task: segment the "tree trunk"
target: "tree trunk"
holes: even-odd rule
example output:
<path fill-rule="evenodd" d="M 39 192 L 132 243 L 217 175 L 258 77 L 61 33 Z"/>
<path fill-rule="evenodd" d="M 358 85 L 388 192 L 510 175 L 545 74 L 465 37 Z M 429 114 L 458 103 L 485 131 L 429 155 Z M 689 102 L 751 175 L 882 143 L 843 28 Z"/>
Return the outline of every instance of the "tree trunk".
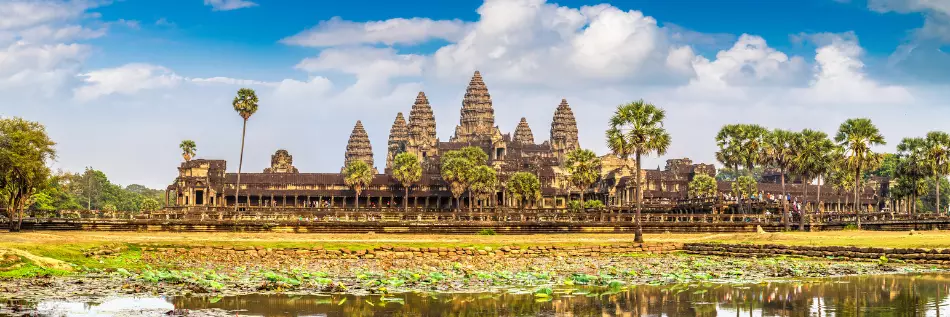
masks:
<path fill-rule="evenodd" d="M 817 190 L 817 196 L 816 200 L 818 204 L 818 211 L 823 214 L 823 204 L 821 200 L 821 188 L 823 185 L 823 178 L 820 174 L 818 178 L 819 180 Z"/>
<path fill-rule="evenodd" d="M 584 190 L 583 188 L 580 192 L 580 201 L 582 205 L 584 202 Z"/>
<path fill-rule="evenodd" d="M 409 186 L 405 186 L 405 195 L 403 201 L 404 207 L 404 211 L 407 212 L 408 212 L 408 205 L 409 195 Z"/>
<path fill-rule="evenodd" d="M 860 207 L 860 199 L 859 192 L 861 181 L 860 175 L 861 169 L 861 160 L 858 160 L 856 171 L 855 179 L 854 198 L 855 213 L 857 221 L 857 229 L 861 231 L 861 220 L 860 216 L 861 212 Z"/>
<path fill-rule="evenodd" d="M 941 176 L 937 175 L 936 178 L 935 183 L 936 183 L 935 187 L 936 193 L 936 213 L 938 214 L 943 211 L 941 210 L 940 197 L 940 186 Z"/>
<path fill-rule="evenodd" d="M 788 204 L 789 203 L 788 198 L 787 192 L 785 184 L 785 169 L 783 168 L 779 170 L 781 171 L 780 179 L 783 193 L 781 198 L 783 207 L 783 213 L 782 220 L 786 231 L 790 231 L 791 229 Z"/>
<path fill-rule="evenodd" d="M 234 211 L 237 213 L 239 205 L 240 182 L 241 178 L 241 171 L 243 163 L 243 155 L 245 140 L 247 119 L 244 119 L 242 131 L 241 149 L 239 159 L 239 164 L 237 176 Z"/>
<path fill-rule="evenodd" d="M 634 176 L 636 189 L 636 203 L 635 222 L 636 226 L 635 233 L 635 243 L 644 243 L 643 237 L 641 219 L 642 199 L 642 193 L 640 181 L 641 154 L 638 150 L 636 153 L 636 168 L 634 172 Z"/>
<path fill-rule="evenodd" d="M 803 187 L 804 185 L 803 193 L 802 206 L 799 210 L 800 219 L 799 228 L 800 232 L 805 230 L 805 216 L 806 210 L 808 205 L 807 196 L 808 181 L 803 181 Z"/>
<path fill-rule="evenodd" d="M 356 189 L 355 191 L 356 195 L 355 196 L 355 200 L 354 204 L 355 206 L 355 210 L 358 211 L 359 209 L 359 198 L 361 193 L 361 189 Z"/>

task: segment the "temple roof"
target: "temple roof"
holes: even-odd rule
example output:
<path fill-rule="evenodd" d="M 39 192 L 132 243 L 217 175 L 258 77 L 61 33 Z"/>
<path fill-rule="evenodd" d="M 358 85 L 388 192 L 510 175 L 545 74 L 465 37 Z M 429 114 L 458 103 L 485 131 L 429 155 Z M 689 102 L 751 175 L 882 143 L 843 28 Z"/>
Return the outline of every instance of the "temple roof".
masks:
<path fill-rule="evenodd" d="M 494 126 L 494 112 L 491 97 L 480 73 L 476 70 L 466 90 L 460 113 L 460 124 L 456 127 L 455 140 L 465 142 L 480 137 L 491 136 Z"/>
<path fill-rule="evenodd" d="M 417 96 L 409 114 L 408 131 L 408 135 L 410 140 L 417 144 L 423 144 L 434 145 L 437 138 L 436 131 L 436 123 L 431 106 L 424 92 L 420 91 Z"/>
<path fill-rule="evenodd" d="M 349 138 L 345 154 L 344 167 L 354 161 L 361 160 L 367 163 L 372 168 L 374 165 L 373 154 L 371 144 L 367 134 L 360 120 L 358 120 Z"/>
<path fill-rule="evenodd" d="M 578 133 L 578 129 L 574 115 L 566 99 L 562 99 L 554 115 L 551 126 L 551 132 L 550 141 L 554 149 L 563 152 L 570 151 L 579 148 Z"/>
<path fill-rule="evenodd" d="M 534 144 L 534 138 L 531 130 L 526 120 L 526 118 L 522 117 L 518 125 L 515 130 L 514 135 L 514 142 L 524 143 L 529 144 Z"/>

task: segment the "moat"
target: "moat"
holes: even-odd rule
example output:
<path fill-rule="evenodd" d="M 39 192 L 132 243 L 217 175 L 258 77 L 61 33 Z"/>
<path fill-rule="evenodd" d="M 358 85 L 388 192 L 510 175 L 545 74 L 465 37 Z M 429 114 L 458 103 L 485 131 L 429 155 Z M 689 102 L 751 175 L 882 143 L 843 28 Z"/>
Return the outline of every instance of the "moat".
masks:
<path fill-rule="evenodd" d="M 897 274 L 816 279 L 767 281 L 754 284 L 732 284 L 704 283 L 602 287 L 564 286 L 550 288 L 504 289 L 475 293 L 410 292 L 380 295 L 327 294 L 298 296 L 257 294 L 216 297 L 116 297 L 85 301 L 46 300 L 35 303 L 6 303 L 2 313 L 17 315 L 10 308 L 20 304 L 24 314 L 36 313 L 53 316 L 98 315 L 145 316 L 161 315 L 224 316 L 246 315 L 257 316 L 544 316 L 563 315 L 589 316 L 593 315 L 707 316 L 938 316 L 950 313 L 950 274 Z"/>

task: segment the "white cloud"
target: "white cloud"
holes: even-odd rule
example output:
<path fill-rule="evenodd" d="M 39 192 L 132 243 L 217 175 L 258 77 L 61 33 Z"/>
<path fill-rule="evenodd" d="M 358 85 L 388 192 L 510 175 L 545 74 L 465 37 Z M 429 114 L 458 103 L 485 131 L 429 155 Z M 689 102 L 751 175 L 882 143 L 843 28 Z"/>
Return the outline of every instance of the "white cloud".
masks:
<path fill-rule="evenodd" d="M 276 86 L 277 83 L 254 80 L 243 79 L 239 79 L 226 77 L 212 77 L 210 78 L 194 78 L 188 79 L 192 82 L 201 84 L 201 83 L 224 84 L 231 85 L 254 86 Z"/>
<path fill-rule="evenodd" d="M 0 3 L 0 30 L 13 30 L 79 18 L 89 8 L 93 6 L 91 2 L 85 1 L 21 1 L 13 0 Z"/>
<path fill-rule="evenodd" d="M 717 86 L 738 86 L 768 84 L 794 84 L 804 73 L 807 64 L 801 56 L 790 57 L 784 53 L 768 46 L 765 40 L 758 36 L 743 34 L 730 49 L 717 53 L 714 61 L 701 56 L 694 59 L 693 66 L 697 74 L 693 84 Z"/>
<path fill-rule="evenodd" d="M 204 0 L 204 5 L 212 7 L 213 11 L 227 11 L 257 6 L 258 4 L 254 2 L 245 0 Z"/>
<path fill-rule="evenodd" d="M 326 47 L 342 45 L 365 44 L 375 44 L 380 43 L 389 45 L 398 44 L 414 44 L 433 39 L 440 39 L 452 41 L 457 40 L 466 28 L 466 23 L 459 20 L 433 20 L 426 18 L 397 18 L 380 21 L 373 21 L 361 23 L 343 20 L 339 17 L 334 17 L 329 20 L 320 22 L 317 26 L 281 40 L 282 43 L 293 45 L 315 47 Z"/>
<path fill-rule="evenodd" d="M 142 90 L 173 87 L 181 83 L 185 79 L 164 67 L 154 65 L 137 63 L 135 64 L 127 64 L 119 67 L 92 71 L 81 75 L 85 84 L 74 90 L 75 98 L 80 101 L 89 101 L 104 96 L 115 94 L 131 95 Z"/>

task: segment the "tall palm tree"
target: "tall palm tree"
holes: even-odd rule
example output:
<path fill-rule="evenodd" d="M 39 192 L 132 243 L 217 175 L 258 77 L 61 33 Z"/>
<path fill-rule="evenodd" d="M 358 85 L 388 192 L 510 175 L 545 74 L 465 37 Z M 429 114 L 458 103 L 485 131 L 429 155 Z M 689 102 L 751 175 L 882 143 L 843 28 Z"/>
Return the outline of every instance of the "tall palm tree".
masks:
<path fill-rule="evenodd" d="M 935 179 L 936 189 L 936 212 L 941 212 L 940 195 L 940 180 L 946 177 L 950 171 L 950 135 L 944 132 L 938 131 L 932 131 L 927 133 L 924 139 L 926 148 L 924 153 L 927 166 L 930 173 Z"/>
<path fill-rule="evenodd" d="M 600 160 L 593 151 L 585 149 L 577 149 L 567 153 L 567 157 L 565 161 L 565 166 L 570 175 L 570 181 L 580 192 L 580 200 L 583 204 L 585 191 L 594 183 L 596 182 L 599 175 Z"/>
<path fill-rule="evenodd" d="M 740 158 L 746 168 L 750 171 L 755 168 L 755 166 L 762 163 L 762 159 L 765 137 L 769 134 L 769 130 L 762 126 L 754 124 L 740 124 L 741 137 Z"/>
<path fill-rule="evenodd" d="M 798 133 L 786 130 L 776 129 L 765 135 L 763 146 L 762 160 L 765 164 L 778 169 L 780 173 L 780 181 L 782 189 L 782 197 L 783 211 L 782 220 L 787 231 L 791 229 L 790 224 L 787 194 L 785 183 L 785 177 L 787 172 L 793 168 L 794 159 L 796 155 L 794 145 L 800 141 L 796 140 L 800 137 Z"/>
<path fill-rule="evenodd" d="M 412 184 L 420 180 L 422 168 L 418 157 L 414 154 L 407 152 L 399 153 L 393 160 L 392 169 L 392 177 L 402 184 L 405 190 L 405 195 L 403 200 L 404 210 L 408 211 L 409 188 L 410 188 Z"/>
<path fill-rule="evenodd" d="M 734 168 L 734 171 L 738 174 L 740 165 L 744 163 L 742 159 L 742 148 L 744 135 L 742 129 L 743 125 L 739 124 L 731 124 L 722 126 L 715 139 L 720 150 L 715 153 L 717 161 L 728 167 Z"/>
<path fill-rule="evenodd" d="M 190 161 L 191 158 L 195 156 L 196 150 L 196 143 L 192 140 L 183 140 L 179 146 L 182 151 L 182 155 L 185 161 Z"/>
<path fill-rule="evenodd" d="M 485 199 L 487 204 L 489 200 L 496 191 L 499 183 L 495 169 L 486 165 L 480 165 L 473 169 L 469 176 L 470 187 L 475 199 L 480 200 Z M 481 211 L 481 204 L 479 208 Z"/>
<path fill-rule="evenodd" d="M 355 200 L 356 210 L 359 210 L 359 198 L 363 190 L 370 185 L 374 177 L 372 169 L 366 162 L 360 160 L 356 160 L 347 165 L 343 170 L 344 182 L 345 184 L 353 189 L 356 195 Z"/>
<path fill-rule="evenodd" d="M 909 212 L 916 211 L 916 202 L 920 194 L 923 194 L 922 187 L 923 184 L 922 179 L 926 178 L 930 173 L 930 169 L 926 158 L 927 152 L 927 141 L 923 138 L 904 138 L 897 146 L 899 160 L 896 170 L 896 175 L 899 179 L 898 185 L 906 189 L 906 193 L 910 199 Z"/>
<path fill-rule="evenodd" d="M 607 131 L 607 142 L 612 151 L 617 154 L 632 152 L 635 156 L 636 168 L 634 172 L 634 177 L 636 189 L 636 221 L 635 242 L 643 243 L 642 228 L 640 218 L 642 207 L 642 191 L 640 177 L 642 155 L 648 155 L 654 152 L 658 155 L 664 155 L 671 144 L 671 137 L 662 125 L 665 118 L 665 111 L 655 105 L 639 100 L 627 104 L 618 106 L 610 121 L 610 127 Z"/>
<path fill-rule="evenodd" d="M 826 133 L 816 130 L 804 129 L 800 134 L 797 144 L 795 145 L 796 153 L 795 159 L 793 164 L 796 168 L 798 175 L 802 176 L 805 183 L 803 200 L 807 201 L 807 195 L 808 183 L 815 178 L 819 178 L 819 183 L 817 187 L 817 196 L 816 201 L 820 211 L 822 205 L 821 198 L 821 190 L 822 180 L 828 173 L 834 160 L 834 156 L 836 149 L 836 145 L 831 141 Z"/>
<path fill-rule="evenodd" d="M 879 156 L 873 152 L 871 148 L 878 145 L 885 145 L 886 141 L 875 125 L 867 118 L 851 118 L 841 124 L 835 137 L 835 140 L 845 151 L 848 168 L 854 172 L 854 206 L 860 206 L 860 200 L 859 191 L 862 187 L 861 182 L 863 178 L 861 172 L 867 168 L 868 169 L 875 163 L 879 161 Z M 857 218 L 857 228 L 861 229 L 860 215 Z"/>
<path fill-rule="evenodd" d="M 239 195 L 241 186 L 240 180 L 241 178 L 241 171 L 243 163 L 243 156 L 246 132 L 246 128 L 248 120 L 258 109 L 258 97 L 253 89 L 245 88 L 240 88 L 232 103 L 234 110 L 240 115 L 243 120 L 241 147 L 235 194 L 235 212 L 239 211 L 238 210 Z"/>

